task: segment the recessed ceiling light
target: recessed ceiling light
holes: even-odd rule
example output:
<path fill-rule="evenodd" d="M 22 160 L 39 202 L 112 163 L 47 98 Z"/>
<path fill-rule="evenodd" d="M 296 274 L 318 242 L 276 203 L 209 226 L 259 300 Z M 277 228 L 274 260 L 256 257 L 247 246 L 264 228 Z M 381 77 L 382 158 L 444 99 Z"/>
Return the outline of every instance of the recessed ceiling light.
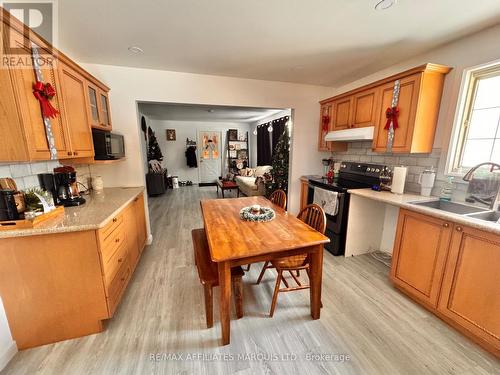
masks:
<path fill-rule="evenodd" d="M 132 46 L 128 47 L 128 50 L 133 53 L 136 54 L 143 53 L 143 49 L 137 46 Z"/>
<path fill-rule="evenodd" d="M 375 6 L 375 9 L 378 10 L 385 10 L 391 7 L 396 4 L 397 0 L 379 0 Z"/>

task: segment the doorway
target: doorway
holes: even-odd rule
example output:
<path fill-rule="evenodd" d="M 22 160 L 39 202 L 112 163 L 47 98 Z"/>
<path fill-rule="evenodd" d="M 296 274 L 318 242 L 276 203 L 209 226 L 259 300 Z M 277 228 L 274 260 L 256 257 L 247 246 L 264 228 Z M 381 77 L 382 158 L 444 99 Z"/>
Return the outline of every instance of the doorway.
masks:
<path fill-rule="evenodd" d="M 221 132 L 219 131 L 201 130 L 198 132 L 199 158 L 199 185 L 201 186 L 214 185 L 222 174 L 222 163 Z"/>

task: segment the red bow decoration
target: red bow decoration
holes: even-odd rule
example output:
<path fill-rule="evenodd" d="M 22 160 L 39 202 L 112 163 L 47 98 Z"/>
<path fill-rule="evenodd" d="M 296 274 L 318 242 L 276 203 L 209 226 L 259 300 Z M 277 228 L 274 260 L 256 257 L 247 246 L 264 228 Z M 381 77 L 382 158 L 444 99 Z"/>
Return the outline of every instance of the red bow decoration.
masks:
<path fill-rule="evenodd" d="M 323 115 L 322 118 L 322 130 L 324 131 L 328 131 L 328 126 L 330 121 L 330 117 L 327 115 Z"/>
<path fill-rule="evenodd" d="M 386 115 L 387 121 L 384 129 L 387 130 L 390 128 L 391 121 L 393 124 L 393 129 L 397 129 L 399 127 L 398 123 L 399 109 L 398 107 L 388 107 L 386 111 Z"/>
<path fill-rule="evenodd" d="M 49 82 L 45 84 L 37 80 L 33 85 L 33 93 L 36 98 L 40 103 L 43 117 L 51 118 L 55 118 L 59 111 L 54 108 L 50 102 L 50 101 L 56 94 L 55 90 Z"/>

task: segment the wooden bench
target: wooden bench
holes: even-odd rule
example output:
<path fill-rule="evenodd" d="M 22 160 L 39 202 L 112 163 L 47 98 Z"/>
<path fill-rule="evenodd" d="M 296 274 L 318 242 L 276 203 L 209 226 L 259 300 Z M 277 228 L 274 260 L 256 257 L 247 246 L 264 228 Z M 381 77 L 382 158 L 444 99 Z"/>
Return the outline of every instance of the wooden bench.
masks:
<path fill-rule="evenodd" d="M 217 264 L 211 260 L 208 244 L 204 228 L 192 229 L 192 236 L 195 262 L 200 280 L 204 287 L 206 318 L 207 328 L 213 327 L 213 287 L 218 286 L 218 271 Z M 243 310 L 242 277 L 245 273 L 240 266 L 232 268 L 231 272 L 237 319 L 243 317 Z"/>

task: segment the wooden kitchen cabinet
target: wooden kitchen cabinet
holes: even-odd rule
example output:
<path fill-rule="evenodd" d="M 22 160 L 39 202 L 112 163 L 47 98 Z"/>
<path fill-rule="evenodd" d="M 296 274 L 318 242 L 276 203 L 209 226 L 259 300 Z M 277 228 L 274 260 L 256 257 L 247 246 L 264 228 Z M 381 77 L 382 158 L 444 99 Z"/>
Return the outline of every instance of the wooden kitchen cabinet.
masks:
<path fill-rule="evenodd" d="M 352 97 L 349 96 L 333 101 L 332 127 L 334 131 L 338 130 L 342 130 L 350 128 L 351 120 L 352 101 Z"/>
<path fill-rule="evenodd" d="M 96 125 L 111 131 L 111 117 L 108 96 L 109 88 L 99 81 L 45 41 L 14 17 L 9 17 L 4 9 L 0 7 L 3 34 L 1 48 L 9 62 L 9 56 L 13 56 L 12 61 L 29 61 L 32 54 L 32 42 L 38 47 L 41 63 L 41 70 L 43 77 L 43 83 L 50 83 L 57 93 L 51 100 L 51 105 L 60 113 L 50 121 L 58 159 L 86 159 L 92 161 L 94 153 L 91 131 L 90 101 L 87 90 L 89 84 L 96 86 L 95 104 L 99 120 Z M 2 134 L 0 153 L 0 162 L 51 160 L 44 121 L 39 102 L 33 94 L 33 85 L 36 80 L 35 70 L 25 63 L 24 67 L 12 66 L 0 72 L 0 130 Z"/>
<path fill-rule="evenodd" d="M 104 222 L 102 227 L 96 230 L 90 230 L 6 238 L 0 239 L 0 291 L 12 334 L 20 350 L 103 331 L 102 321 L 113 317 L 139 260 L 146 242 L 144 195 L 140 193 L 122 209 Z"/>
<path fill-rule="evenodd" d="M 87 81 L 86 87 L 88 103 L 87 107 L 88 111 L 89 122 L 92 128 L 95 128 L 108 131 L 112 130 L 111 116 L 109 108 L 108 88 L 102 88 L 97 85 Z"/>
<path fill-rule="evenodd" d="M 306 177 L 301 177 L 300 182 L 301 180 L 301 185 L 300 204 L 300 210 L 301 210 L 307 206 L 308 198 L 309 181 L 308 180 Z"/>
<path fill-rule="evenodd" d="M 500 239 L 498 235 L 459 225 L 455 225 L 452 237 L 441 290 L 441 295 L 439 300 L 438 311 L 475 337 L 489 344 L 500 356 Z"/>
<path fill-rule="evenodd" d="M 394 84 L 396 80 L 400 80 L 400 91 L 398 104 L 399 112 L 398 122 L 400 126 L 396 129 L 392 152 L 397 153 L 428 153 L 432 151 L 445 75 L 452 69 L 448 67 L 435 64 L 425 64 L 383 79 L 328 99 L 323 100 L 319 104 L 333 103 L 331 130 L 344 130 L 371 126 L 375 126 L 372 148 L 375 152 L 387 153 L 387 140 L 388 130 L 384 129 L 387 121 L 386 116 L 386 110 L 391 107 L 392 103 Z"/>
<path fill-rule="evenodd" d="M 405 210 L 400 210 L 391 270 L 391 278 L 394 283 L 411 295 L 429 306 L 436 307 L 438 299 L 442 276 L 445 264 L 447 249 L 451 233 L 451 227 L 449 222 L 436 218 Z"/>
<path fill-rule="evenodd" d="M 320 112 L 319 137 L 318 140 L 318 151 L 347 151 L 347 143 L 343 142 L 339 142 L 325 141 L 325 137 L 329 131 L 332 131 L 332 112 L 334 103 L 331 102 L 321 103 Z"/>
<path fill-rule="evenodd" d="M 399 216 L 391 268 L 391 279 L 396 287 L 496 356 L 500 356 L 500 236 L 494 234 L 407 210 L 401 208 Z"/>
<path fill-rule="evenodd" d="M 67 132 L 69 136 L 71 151 L 67 154 L 75 158 L 84 157 L 93 157 L 94 153 L 92 136 L 87 113 L 86 86 L 86 82 L 83 76 L 67 65 L 60 61 L 59 66 L 60 85 L 64 112 L 62 116 L 66 124 Z"/>
<path fill-rule="evenodd" d="M 377 119 L 377 109 L 379 106 L 379 99 L 381 90 L 378 86 L 355 94 L 352 97 L 352 110 L 350 124 L 350 128 L 358 128 L 370 126 L 374 126 Z"/>
<path fill-rule="evenodd" d="M 34 70 L 29 68 L 12 68 L 1 73 L 5 76 L 3 82 L 11 84 L 0 87 L 2 98 L 6 98 L 10 104 L 7 109 L 9 112 L 4 114 L 15 122 L 2 122 L 3 136 L 6 147 L 0 150 L 0 161 L 25 161 L 50 160 L 50 153 L 45 130 L 45 125 L 41 113 L 40 103 L 33 94 L 33 88 L 36 78 Z M 63 122 L 62 117 L 58 115 L 55 119 L 50 119 L 56 148 L 58 152 L 58 157 L 62 159 L 69 157 L 70 146 L 67 128 Z M 41 69 L 44 82 L 49 83 L 55 88 L 57 93 L 51 101 L 52 106 L 60 112 L 62 108 L 60 91 L 56 88 L 60 87 L 57 71 L 54 66 L 59 62 L 53 56 L 53 60 L 46 59 Z M 17 50 L 30 56 L 32 52 L 30 42 L 26 40 L 21 33 L 11 29 L 9 44 L 3 46 L 8 53 L 13 53 Z M 41 44 L 39 48 L 40 55 L 47 55 L 49 51 Z M 8 149 L 16 149 L 12 154 Z M 10 94 L 14 98 L 7 99 Z M 7 73 L 10 78 L 6 77 Z"/>

